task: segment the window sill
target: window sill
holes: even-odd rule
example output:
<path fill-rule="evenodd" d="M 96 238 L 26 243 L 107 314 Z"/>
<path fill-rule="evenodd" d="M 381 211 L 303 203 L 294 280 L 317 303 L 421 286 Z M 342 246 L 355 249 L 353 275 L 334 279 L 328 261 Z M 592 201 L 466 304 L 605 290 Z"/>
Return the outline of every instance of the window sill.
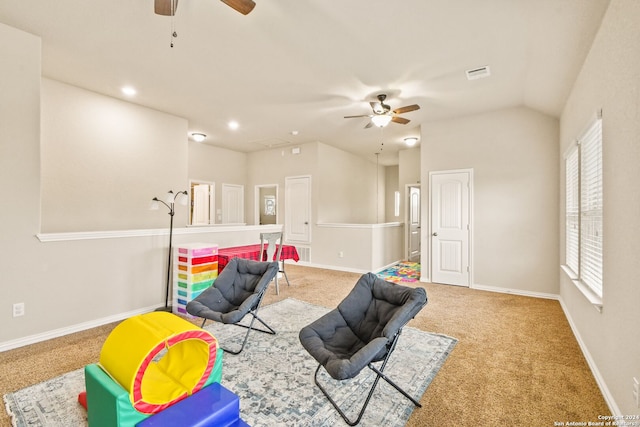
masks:
<path fill-rule="evenodd" d="M 598 312 L 602 312 L 603 306 L 602 298 L 593 292 L 590 288 L 580 281 L 569 267 L 562 265 L 561 267 L 576 287 L 594 307 Z"/>

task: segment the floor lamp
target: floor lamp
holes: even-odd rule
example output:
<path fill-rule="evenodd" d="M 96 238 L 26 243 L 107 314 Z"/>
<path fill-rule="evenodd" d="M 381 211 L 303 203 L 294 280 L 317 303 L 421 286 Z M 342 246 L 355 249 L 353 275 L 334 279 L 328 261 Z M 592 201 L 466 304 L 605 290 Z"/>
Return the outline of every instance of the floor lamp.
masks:
<path fill-rule="evenodd" d="M 168 258 L 167 265 L 166 293 L 165 300 L 165 306 L 157 309 L 156 311 L 166 311 L 171 312 L 172 308 L 169 304 L 169 294 L 171 271 L 172 242 L 173 224 L 173 219 L 175 212 L 175 203 L 177 202 L 183 205 L 186 205 L 188 200 L 188 195 L 187 191 L 180 191 L 174 194 L 170 189 L 167 194 L 164 201 L 154 197 L 151 204 L 150 210 L 159 210 L 159 203 L 164 204 L 169 210 L 170 219 L 169 238 Z"/>

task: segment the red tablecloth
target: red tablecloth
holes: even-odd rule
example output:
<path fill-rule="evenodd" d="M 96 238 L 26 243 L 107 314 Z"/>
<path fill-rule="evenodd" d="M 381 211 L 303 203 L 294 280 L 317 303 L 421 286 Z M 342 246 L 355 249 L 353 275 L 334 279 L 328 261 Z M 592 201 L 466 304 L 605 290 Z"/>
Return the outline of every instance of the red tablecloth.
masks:
<path fill-rule="evenodd" d="M 249 245 L 224 248 L 218 248 L 218 272 L 221 272 L 230 260 L 235 257 L 248 259 L 257 261 L 266 259 L 266 250 L 260 257 L 260 244 Z M 283 261 L 287 259 L 292 259 L 297 262 L 299 258 L 296 247 L 292 245 L 283 245 L 282 248 L 280 260 Z M 275 253 L 274 255 L 274 261 L 275 259 Z"/>

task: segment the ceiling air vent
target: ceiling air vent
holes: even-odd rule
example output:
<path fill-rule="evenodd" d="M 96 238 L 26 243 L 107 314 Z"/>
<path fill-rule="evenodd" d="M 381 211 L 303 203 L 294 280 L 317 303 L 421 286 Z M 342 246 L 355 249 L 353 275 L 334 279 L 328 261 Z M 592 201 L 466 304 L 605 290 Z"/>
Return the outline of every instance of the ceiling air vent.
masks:
<path fill-rule="evenodd" d="M 488 66 L 472 69 L 466 71 L 466 75 L 468 80 L 474 80 L 483 78 L 491 76 L 490 75 L 490 67 Z"/>
<path fill-rule="evenodd" d="M 272 139 L 256 140 L 250 142 L 261 145 L 268 148 L 275 148 L 284 146 L 289 144 L 292 142 L 283 139 L 277 138 L 270 138 Z"/>

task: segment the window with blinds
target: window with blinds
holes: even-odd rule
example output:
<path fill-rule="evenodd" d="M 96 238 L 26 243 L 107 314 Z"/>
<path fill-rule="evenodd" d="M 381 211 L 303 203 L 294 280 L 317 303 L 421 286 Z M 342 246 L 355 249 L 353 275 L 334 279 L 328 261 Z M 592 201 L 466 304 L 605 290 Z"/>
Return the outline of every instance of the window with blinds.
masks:
<path fill-rule="evenodd" d="M 577 145 L 569 154 L 565 160 L 566 174 L 566 264 L 577 277 L 579 272 L 579 228 L 580 224 L 579 220 L 580 210 L 579 185 L 579 151 Z"/>
<path fill-rule="evenodd" d="M 568 153 L 565 160 L 566 194 L 565 206 L 566 210 L 566 266 L 576 275 L 577 279 L 602 298 L 603 282 L 603 191 L 602 168 L 602 119 L 598 117 L 578 141 L 578 145 Z"/>

